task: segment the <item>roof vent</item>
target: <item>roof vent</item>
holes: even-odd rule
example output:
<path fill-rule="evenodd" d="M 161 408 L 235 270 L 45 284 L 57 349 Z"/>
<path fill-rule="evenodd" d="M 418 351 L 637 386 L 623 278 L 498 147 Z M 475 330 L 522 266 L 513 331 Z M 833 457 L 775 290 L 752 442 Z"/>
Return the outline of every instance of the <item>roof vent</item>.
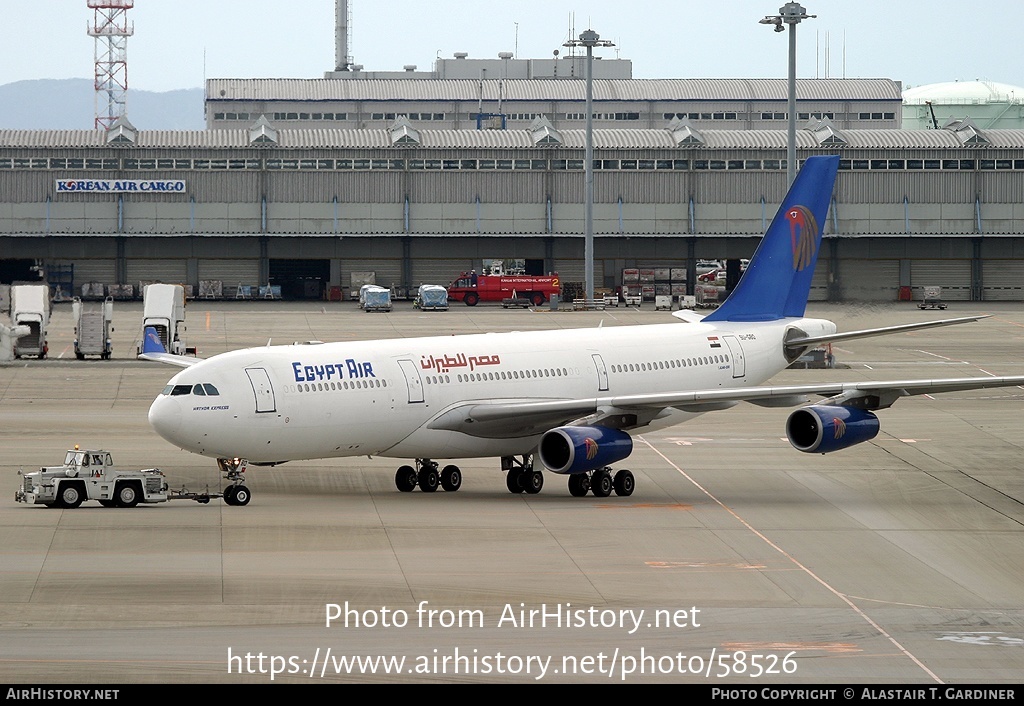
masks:
<path fill-rule="evenodd" d="M 466 59 L 468 56 L 468 52 L 455 52 L 454 54 L 454 58 L 459 59 Z"/>
<path fill-rule="evenodd" d="M 807 130 L 811 132 L 819 145 L 834 144 L 847 144 L 847 140 L 835 127 L 828 117 L 825 116 L 820 118 L 812 118 L 805 128 Z"/>
<path fill-rule="evenodd" d="M 701 145 L 705 144 L 705 137 L 685 118 L 674 117 L 670 122 L 667 129 L 671 134 L 677 146 L 686 145 Z"/>
<path fill-rule="evenodd" d="M 400 115 L 388 129 L 392 145 L 397 146 L 415 146 L 421 144 L 420 133 L 412 125 L 406 117 Z"/>
<path fill-rule="evenodd" d="M 128 120 L 126 116 L 122 115 L 114 121 L 106 131 L 106 143 L 113 145 L 131 145 L 135 144 L 137 136 L 137 131 Z"/>
<path fill-rule="evenodd" d="M 417 69 L 417 65 L 408 64 L 403 67 L 406 72 L 412 72 L 416 70 Z"/>
<path fill-rule="evenodd" d="M 963 145 L 989 145 L 990 141 L 979 129 L 969 117 L 960 119 L 956 118 L 950 119 L 947 123 L 943 125 L 943 129 L 952 131 Z"/>
<path fill-rule="evenodd" d="M 249 140 L 250 144 L 278 144 L 278 131 L 270 124 L 265 115 L 261 115 L 249 129 Z"/>
<path fill-rule="evenodd" d="M 562 144 L 563 140 L 561 135 L 553 126 L 545 116 L 537 116 L 530 126 L 531 137 L 534 145 L 541 145 Z"/>

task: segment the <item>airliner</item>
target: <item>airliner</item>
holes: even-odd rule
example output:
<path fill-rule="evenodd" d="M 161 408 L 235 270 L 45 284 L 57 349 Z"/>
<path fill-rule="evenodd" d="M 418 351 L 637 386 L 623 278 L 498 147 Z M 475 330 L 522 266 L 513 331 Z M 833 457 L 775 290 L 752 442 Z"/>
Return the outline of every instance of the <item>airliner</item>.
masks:
<path fill-rule="evenodd" d="M 805 317 L 805 309 L 838 166 L 839 156 L 808 157 L 731 296 L 708 316 L 681 309 L 673 314 L 679 320 L 649 325 L 253 347 L 203 359 L 167 354 L 154 331 L 147 331 L 141 358 L 182 366 L 152 404 L 148 419 L 162 438 L 190 452 L 216 458 L 228 482 L 224 495 L 227 504 L 246 505 L 252 496 L 242 476 L 248 465 L 270 466 L 294 460 L 358 456 L 409 459 L 395 471 L 398 491 L 458 491 L 463 473 L 450 459 L 498 457 L 510 493 L 538 493 L 544 484 L 544 470 L 566 476 L 571 496 L 630 496 L 636 481 L 631 470 L 611 468 L 632 453 L 632 433 L 663 428 L 745 402 L 766 407 L 799 406 L 787 419 L 784 430 L 793 447 L 808 454 L 834 452 L 874 438 L 881 427 L 875 411 L 890 407 L 899 397 L 1024 384 L 1024 376 L 809 384 L 774 386 L 765 383 L 813 347 L 830 342 L 977 321 L 975 316 L 840 333 L 832 321 Z M 811 395 L 824 398 L 809 405 Z"/>

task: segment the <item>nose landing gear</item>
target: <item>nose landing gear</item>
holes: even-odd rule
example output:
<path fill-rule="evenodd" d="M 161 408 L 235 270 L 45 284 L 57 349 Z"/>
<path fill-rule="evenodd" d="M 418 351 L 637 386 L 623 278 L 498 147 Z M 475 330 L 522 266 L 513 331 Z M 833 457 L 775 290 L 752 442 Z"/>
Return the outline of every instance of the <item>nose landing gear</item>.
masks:
<path fill-rule="evenodd" d="M 225 503 L 231 506 L 245 506 L 251 501 L 251 491 L 243 484 L 244 474 L 248 464 L 247 460 L 237 458 L 229 459 L 219 458 L 217 460 L 219 469 L 225 476 L 230 485 L 225 487 L 223 495 Z"/>

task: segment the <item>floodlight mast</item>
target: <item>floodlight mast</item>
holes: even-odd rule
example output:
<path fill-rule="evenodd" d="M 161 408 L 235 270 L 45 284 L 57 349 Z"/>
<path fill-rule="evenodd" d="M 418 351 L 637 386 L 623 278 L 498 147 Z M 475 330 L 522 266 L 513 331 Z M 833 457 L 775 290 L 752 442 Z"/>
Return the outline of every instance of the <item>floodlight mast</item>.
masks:
<path fill-rule="evenodd" d="M 587 29 L 579 35 L 579 40 L 568 40 L 563 46 L 568 47 L 584 46 L 587 50 L 586 73 L 586 118 L 585 141 L 585 225 L 585 297 L 588 303 L 594 301 L 594 252 L 593 229 L 593 185 L 594 181 L 593 162 L 593 47 L 614 47 L 614 43 L 607 40 L 601 40 L 597 32 L 591 29 Z"/>
<path fill-rule="evenodd" d="M 781 32 L 785 30 L 784 24 L 789 26 L 788 100 L 787 109 L 788 116 L 787 131 L 787 172 L 788 184 L 792 185 L 796 175 L 796 147 L 795 143 L 796 105 L 796 27 L 802 20 L 817 17 L 816 15 L 807 15 L 803 6 L 796 2 L 788 2 L 779 9 L 779 15 L 770 15 L 760 19 L 759 23 L 774 26 L 774 32 Z"/>

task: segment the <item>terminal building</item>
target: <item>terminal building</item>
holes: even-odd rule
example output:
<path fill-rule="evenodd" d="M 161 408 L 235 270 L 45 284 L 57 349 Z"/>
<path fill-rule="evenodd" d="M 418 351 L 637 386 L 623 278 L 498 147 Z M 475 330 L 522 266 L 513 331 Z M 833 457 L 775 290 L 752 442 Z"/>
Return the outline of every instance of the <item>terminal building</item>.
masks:
<path fill-rule="evenodd" d="M 502 78 L 499 69 L 478 68 L 458 73 L 444 66 L 491 65 L 491 60 L 438 60 L 436 71 L 419 78 L 402 78 L 389 71 L 381 78 L 366 72 L 332 73 L 349 79 L 208 79 L 205 110 L 208 129 L 247 127 L 262 115 L 279 128 L 387 128 L 397 118 L 404 117 L 420 127 L 432 129 L 525 129 L 538 117 L 544 117 L 557 129 L 583 128 L 586 122 L 585 83 L 578 70 L 540 73 L 532 60 L 507 60 L 515 77 Z M 686 119 L 701 129 L 787 129 L 787 79 L 632 79 L 625 70 L 594 72 L 594 128 L 661 128 L 674 118 Z M 840 129 L 888 129 L 902 126 L 902 96 L 900 83 L 889 79 L 799 79 L 797 85 L 798 121 L 827 118 Z M 599 68 L 614 68 L 628 60 L 594 61 Z M 447 76 L 478 73 L 481 78 Z M 567 57 L 551 64 L 576 62 Z M 624 73 L 626 78 L 600 76 Z"/>
<path fill-rule="evenodd" d="M 106 130 L 0 130 L 0 283 L 27 279 L 40 270 L 66 295 L 116 286 L 121 293 L 153 281 L 185 283 L 194 292 L 230 296 L 270 284 L 290 298 L 346 297 L 369 272 L 378 283 L 404 291 L 425 283 L 446 285 L 462 273 L 495 260 L 520 260 L 530 273 L 558 272 L 563 282 L 583 281 L 585 94 L 581 57 L 481 60 L 460 56 L 438 60 L 433 71 L 369 72 L 343 62 L 323 79 L 210 79 L 206 87 L 206 131 L 139 130 L 124 117 Z M 886 79 L 799 79 L 797 155 L 839 154 L 842 162 L 811 296 L 824 300 L 892 300 L 940 285 L 946 300 L 1024 299 L 1024 126 L 979 121 L 955 112 L 909 130 L 900 83 Z M 629 60 L 595 60 L 595 282 L 598 287 L 619 287 L 624 269 L 651 268 L 672 273 L 672 291 L 694 291 L 696 260 L 749 258 L 786 190 L 786 81 L 779 79 L 633 79 Z"/>

